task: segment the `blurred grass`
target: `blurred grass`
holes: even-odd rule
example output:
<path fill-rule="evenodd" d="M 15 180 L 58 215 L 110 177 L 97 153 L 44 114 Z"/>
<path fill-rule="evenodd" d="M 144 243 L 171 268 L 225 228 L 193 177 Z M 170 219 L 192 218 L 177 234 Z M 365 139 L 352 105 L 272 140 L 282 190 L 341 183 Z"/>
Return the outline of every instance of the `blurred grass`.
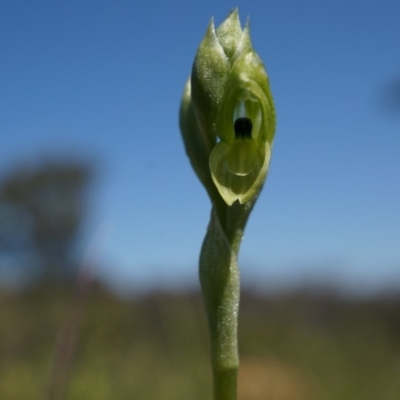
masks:
<path fill-rule="evenodd" d="M 400 400 L 400 296 L 362 300 L 344 300 L 325 292 L 299 291 L 287 294 L 268 297 L 244 292 L 242 296 L 239 333 L 241 361 L 239 391 L 242 400 Z M 77 304 L 81 317 L 75 332 L 73 354 L 65 386 L 57 399 L 76 400 L 136 399 L 145 400 L 202 400 L 211 399 L 211 377 L 209 368 L 207 328 L 200 295 L 193 293 L 189 294 L 153 293 L 129 300 L 121 300 L 97 285 L 92 290 L 84 304 Z M 57 337 L 67 328 L 71 293 L 69 288 L 51 286 L 22 293 L 0 292 L 0 400 L 50 399 L 46 394 L 54 368 L 52 364 L 55 356 Z"/>

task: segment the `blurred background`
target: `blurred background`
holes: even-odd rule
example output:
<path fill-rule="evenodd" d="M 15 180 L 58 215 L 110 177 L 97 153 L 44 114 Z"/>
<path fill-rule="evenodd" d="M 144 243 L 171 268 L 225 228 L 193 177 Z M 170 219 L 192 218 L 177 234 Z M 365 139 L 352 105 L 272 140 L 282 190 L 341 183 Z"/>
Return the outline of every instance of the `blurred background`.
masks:
<path fill-rule="evenodd" d="M 183 2 L 100 1 L 22 1 L 0 1 L 0 313 L 0 398 L 139 399 L 210 399 L 211 385 L 208 363 L 207 333 L 197 279 L 197 259 L 209 218 L 210 202 L 187 161 L 178 127 L 179 101 L 198 46 L 213 15 L 217 26 L 238 5 L 243 26 L 249 15 L 253 46 L 266 64 L 276 105 L 278 123 L 269 177 L 249 221 L 240 254 L 243 295 L 240 331 L 242 361 L 240 391 L 241 399 L 398 399 L 400 395 L 400 98 L 400 2 L 375 0 L 344 2 L 292 1 Z"/>

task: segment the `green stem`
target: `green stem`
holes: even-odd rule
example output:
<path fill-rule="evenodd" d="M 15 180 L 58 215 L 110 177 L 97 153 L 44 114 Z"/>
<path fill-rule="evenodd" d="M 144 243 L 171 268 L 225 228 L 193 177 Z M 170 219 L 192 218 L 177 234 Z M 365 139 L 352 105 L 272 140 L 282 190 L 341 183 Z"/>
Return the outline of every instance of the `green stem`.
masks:
<path fill-rule="evenodd" d="M 242 233 L 241 229 L 236 230 L 229 240 L 214 209 L 213 209 L 209 226 L 202 248 L 200 258 L 200 281 L 209 325 L 211 346 L 211 361 L 213 370 L 214 390 L 214 400 L 237 400 L 237 372 L 239 364 L 237 336 L 238 316 L 240 289 L 240 283 L 237 256 Z"/>

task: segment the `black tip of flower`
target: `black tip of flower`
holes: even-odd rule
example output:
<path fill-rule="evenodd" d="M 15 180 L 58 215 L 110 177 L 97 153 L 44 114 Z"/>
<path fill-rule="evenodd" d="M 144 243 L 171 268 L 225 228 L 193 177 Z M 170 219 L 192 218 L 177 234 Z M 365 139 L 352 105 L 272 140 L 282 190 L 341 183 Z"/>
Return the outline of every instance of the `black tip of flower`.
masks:
<path fill-rule="evenodd" d="M 252 130 L 252 123 L 250 119 L 245 117 L 241 117 L 236 119 L 234 125 L 235 134 L 235 138 L 239 138 L 244 139 L 248 138 L 250 139 L 252 138 L 251 134 Z"/>

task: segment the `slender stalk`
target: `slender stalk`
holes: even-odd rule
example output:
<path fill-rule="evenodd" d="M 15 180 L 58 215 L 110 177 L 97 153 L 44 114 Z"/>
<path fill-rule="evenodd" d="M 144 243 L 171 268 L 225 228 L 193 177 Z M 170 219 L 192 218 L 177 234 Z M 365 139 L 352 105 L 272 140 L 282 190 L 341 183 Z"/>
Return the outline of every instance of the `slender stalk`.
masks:
<path fill-rule="evenodd" d="M 240 290 L 240 279 L 237 259 L 238 245 L 229 242 L 215 212 L 213 210 L 207 233 L 203 243 L 200 258 L 200 279 L 205 306 L 208 318 L 211 347 L 211 362 L 213 371 L 214 395 L 214 400 L 236 400 L 237 372 L 239 365 L 237 332 Z M 242 230 L 238 231 L 239 238 L 234 242 L 240 241 Z"/>

